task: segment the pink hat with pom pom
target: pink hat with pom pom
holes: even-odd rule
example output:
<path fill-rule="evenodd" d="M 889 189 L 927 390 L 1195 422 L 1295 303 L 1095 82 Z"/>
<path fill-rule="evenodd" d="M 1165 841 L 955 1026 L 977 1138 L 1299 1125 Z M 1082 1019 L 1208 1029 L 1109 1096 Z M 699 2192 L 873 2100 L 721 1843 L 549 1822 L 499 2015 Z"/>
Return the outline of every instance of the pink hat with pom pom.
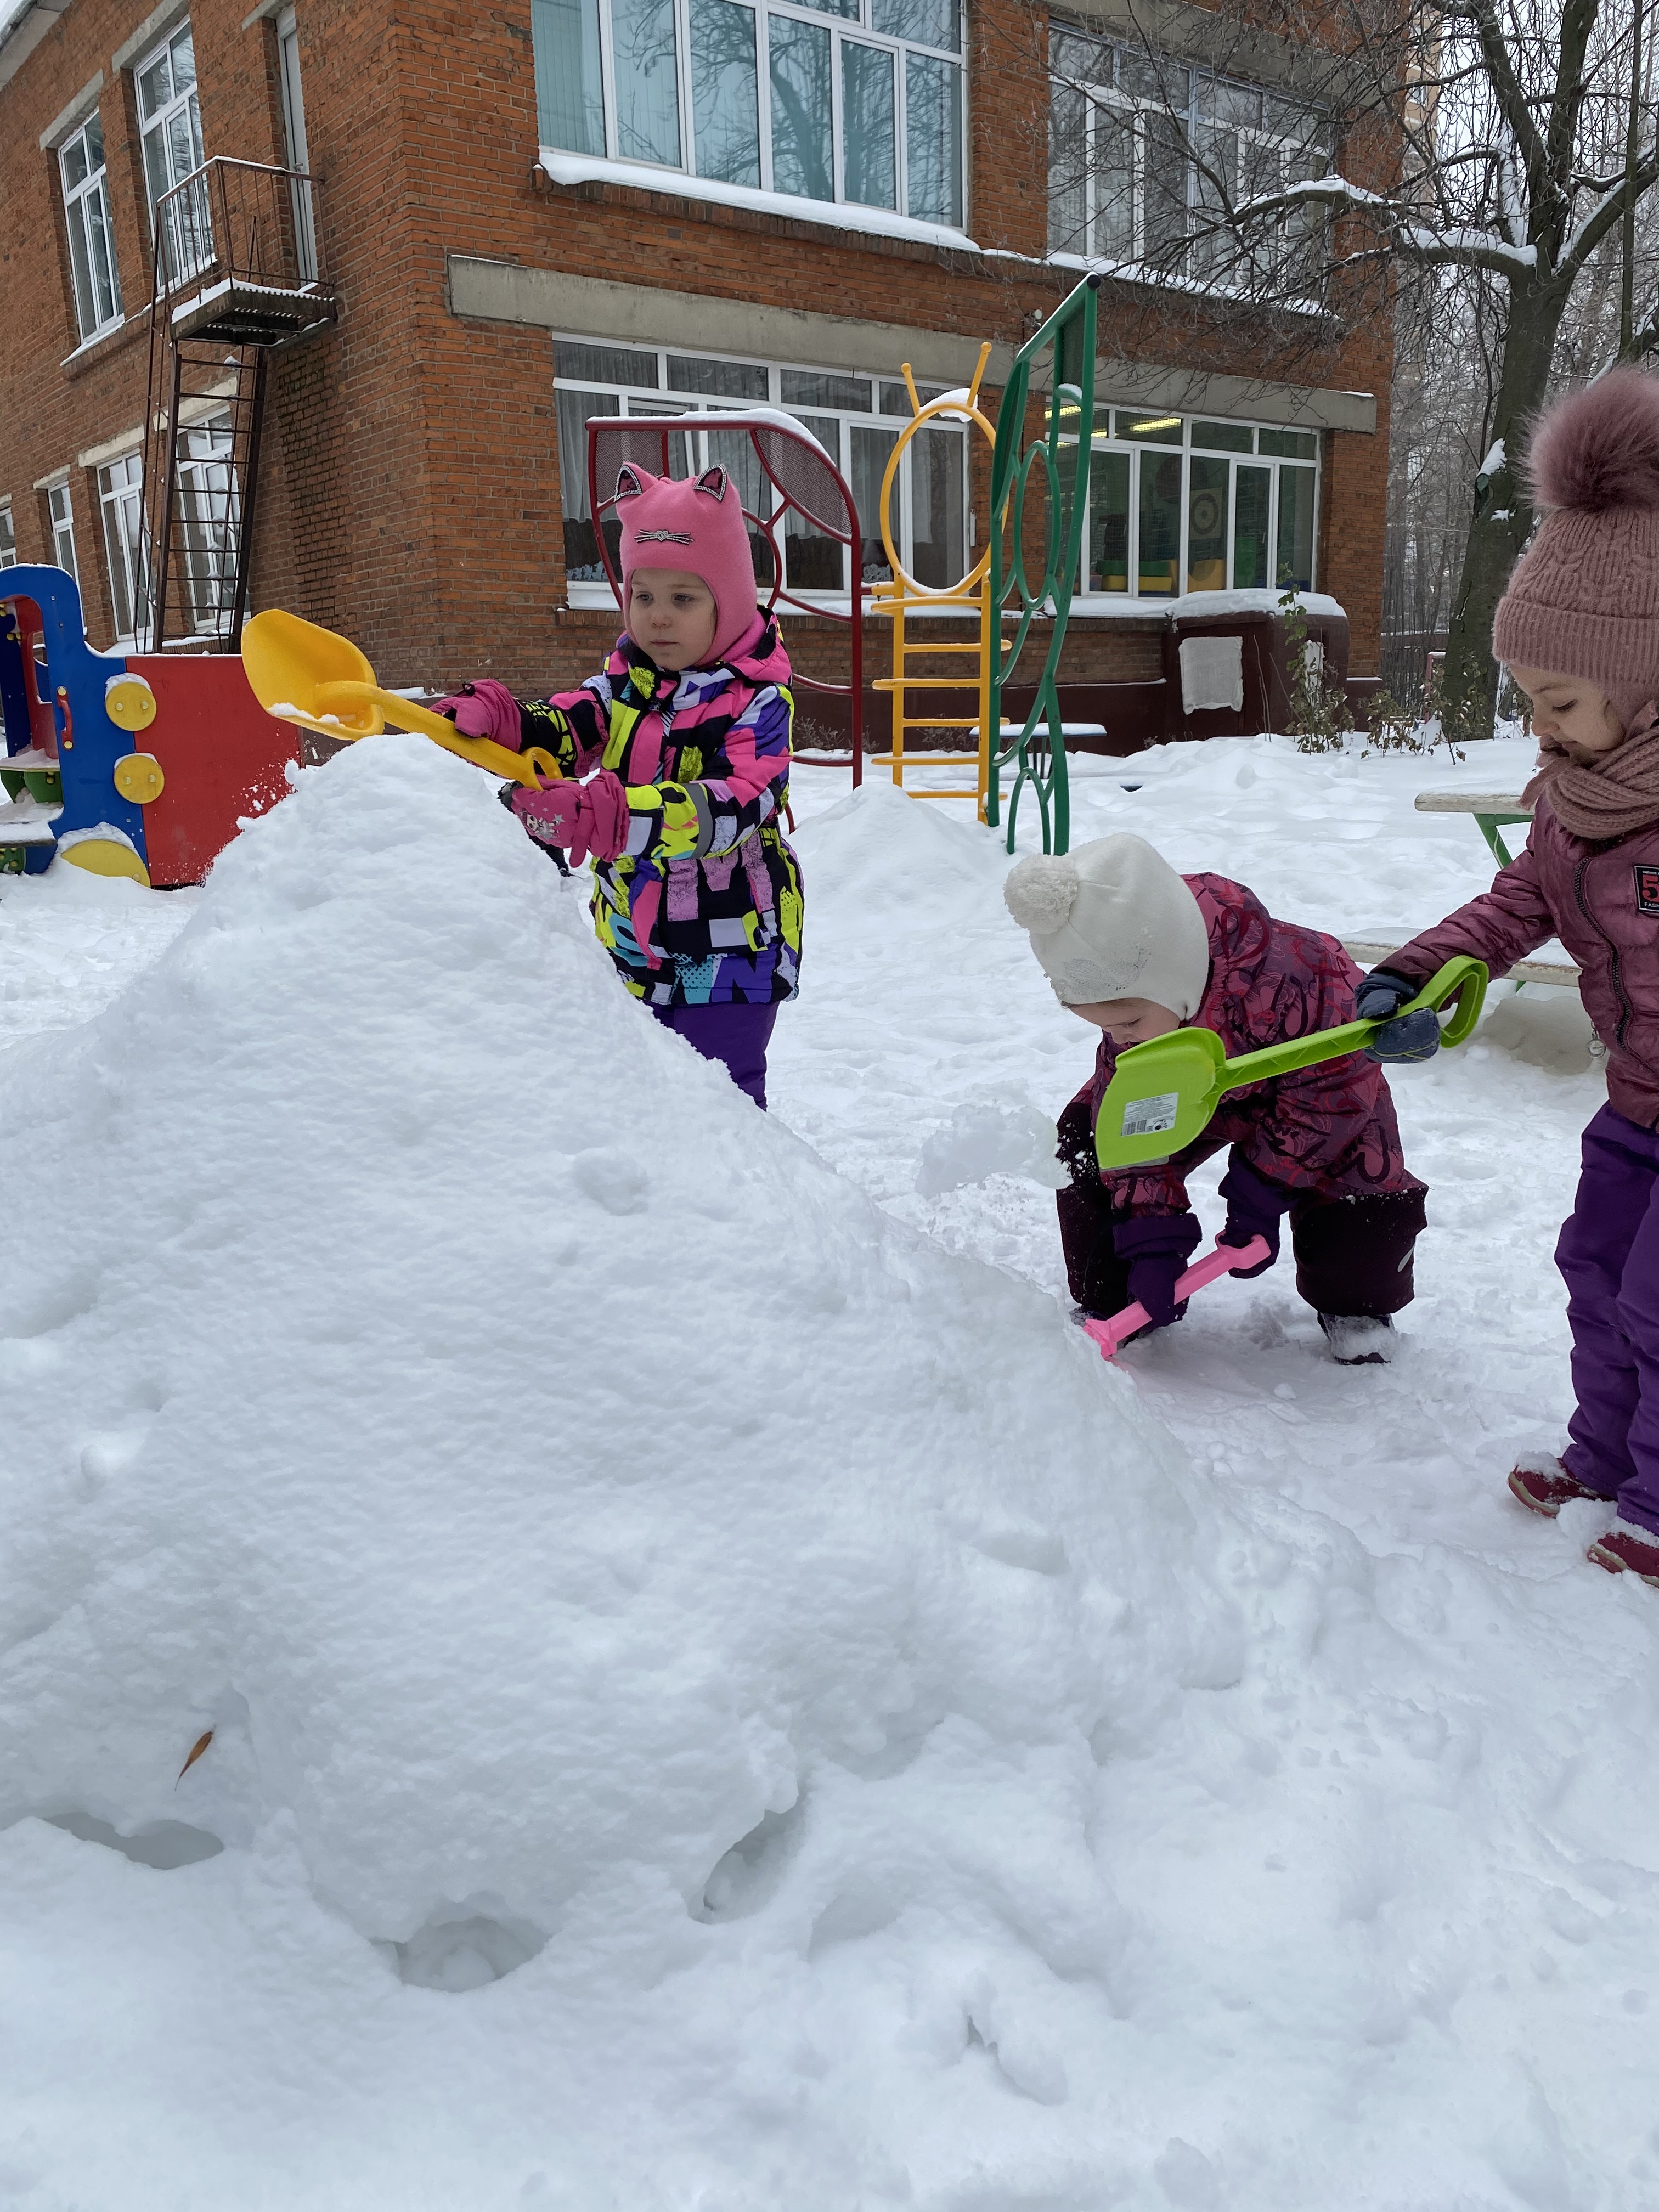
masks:
<path fill-rule="evenodd" d="M 1659 698 L 1659 379 L 1624 367 L 1559 402 L 1540 417 L 1531 442 L 1527 467 L 1534 497 L 1548 512 L 1516 568 L 1494 618 L 1493 653 L 1504 664 L 1559 672 L 1597 685 L 1628 726 L 1648 702 Z"/>
<path fill-rule="evenodd" d="M 724 467 L 712 467 L 694 479 L 659 477 L 630 464 L 619 470 L 615 509 L 622 528 L 621 552 L 625 616 L 635 570 L 650 568 L 690 573 L 707 584 L 716 602 L 716 623 L 708 659 L 718 662 L 760 626 L 753 558 L 738 490 Z"/>

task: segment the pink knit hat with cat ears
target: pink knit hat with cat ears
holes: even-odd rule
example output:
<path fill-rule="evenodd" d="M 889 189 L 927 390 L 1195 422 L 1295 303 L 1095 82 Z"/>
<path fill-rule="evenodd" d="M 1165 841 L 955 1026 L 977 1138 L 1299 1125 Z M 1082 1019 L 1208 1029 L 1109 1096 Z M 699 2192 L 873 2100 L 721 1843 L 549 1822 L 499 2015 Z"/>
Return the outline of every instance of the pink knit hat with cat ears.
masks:
<path fill-rule="evenodd" d="M 1540 416 L 1531 441 L 1527 468 L 1535 501 L 1548 511 L 1514 571 L 1494 620 L 1493 653 L 1504 664 L 1551 671 L 1584 680 L 1603 691 L 1628 728 L 1646 703 L 1659 698 L 1659 378 L 1624 367 L 1559 402 Z"/>
<path fill-rule="evenodd" d="M 708 660 L 719 662 L 759 625 L 754 563 L 738 491 L 725 469 L 715 465 L 695 479 L 660 477 L 629 463 L 618 471 L 615 508 L 622 528 L 621 550 L 624 617 L 631 594 L 631 578 L 637 568 L 687 571 L 706 582 L 716 603 L 715 630 Z"/>

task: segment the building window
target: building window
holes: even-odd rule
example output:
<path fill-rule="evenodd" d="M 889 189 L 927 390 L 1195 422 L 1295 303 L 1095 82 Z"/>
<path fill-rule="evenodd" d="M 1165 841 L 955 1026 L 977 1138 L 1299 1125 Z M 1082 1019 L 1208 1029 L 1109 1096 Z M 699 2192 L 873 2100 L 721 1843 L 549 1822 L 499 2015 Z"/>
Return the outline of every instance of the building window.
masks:
<path fill-rule="evenodd" d="M 1057 26 L 1051 31 L 1049 250 L 1129 266 L 1146 265 L 1198 277 L 1275 276 L 1282 286 L 1315 288 L 1320 212 L 1311 206 L 1267 226 L 1245 261 L 1226 240 L 1203 235 L 1206 216 L 1329 173 L 1333 156 L 1332 125 L 1322 112 L 1303 102 Z"/>
<path fill-rule="evenodd" d="M 0 569 L 16 565 L 15 539 L 10 501 L 0 502 Z"/>
<path fill-rule="evenodd" d="M 299 62 L 299 44 L 295 9 L 288 6 L 276 17 L 276 33 L 288 167 L 297 172 L 308 173 L 309 166 Z M 296 264 L 301 283 L 314 283 L 317 276 L 314 224 L 309 183 L 295 181 L 291 187 Z"/>
<path fill-rule="evenodd" d="M 1168 416 L 1097 404 L 1091 447 L 1085 589 L 1153 599 L 1220 589 L 1310 590 L 1314 586 L 1319 439 L 1312 433 Z M 1062 442 L 1071 442 L 1065 423 L 1062 397 Z"/>
<path fill-rule="evenodd" d="M 173 542 L 179 562 L 181 598 L 195 630 L 216 631 L 232 610 L 240 546 L 240 491 L 232 459 L 233 436 L 230 415 L 228 409 L 190 427 L 180 434 L 176 486 L 177 528 Z"/>
<path fill-rule="evenodd" d="M 72 508 L 69 485 L 66 481 L 50 486 L 47 496 L 53 561 L 78 583 L 78 572 L 74 540 Z"/>
<path fill-rule="evenodd" d="M 204 159 L 191 27 L 186 22 L 135 70 L 148 202 L 154 229 L 158 203 L 167 191 L 201 169 Z M 192 275 L 211 262 L 212 245 L 205 192 L 187 194 L 170 204 L 162 256 L 163 281 L 172 284 Z"/>
<path fill-rule="evenodd" d="M 100 118 L 95 112 L 58 150 L 79 334 L 83 344 L 112 327 L 121 320 L 122 305 L 108 197 Z"/>
<path fill-rule="evenodd" d="M 811 0 L 801 6 L 762 4 L 760 0 L 531 0 L 541 142 L 550 148 L 673 169 L 727 185 L 883 209 L 957 228 L 963 223 L 963 112 L 961 0 Z"/>
<path fill-rule="evenodd" d="M 617 345 L 562 339 L 556 343 L 556 395 L 567 576 L 572 583 L 605 580 L 588 499 L 586 422 L 592 416 L 661 417 L 719 408 L 764 405 L 782 408 L 809 430 L 836 463 L 854 494 L 860 529 L 860 578 L 866 586 L 890 577 L 880 534 L 880 493 L 884 469 L 912 406 L 903 383 L 868 375 L 779 367 Z M 896 482 L 896 542 L 911 576 L 930 588 L 946 588 L 960 580 L 967 567 L 967 433 L 956 426 L 932 423 L 912 439 Z M 671 470 L 678 475 L 720 463 L 730 470 L 749 512 L 769 519 L 769 495 L 746 434 L 706 430 L 671 447 Z M 803 516 L 791 509 L 785 521 L 785 584 L 791 592 L 848 592 L 847 549 L 813 531 Z M 757 548 L 757 577 L 770 584 L 769 556 L 763 542 Z M 938 389 L 919 388 L 921 404 L 940 396 Z"/>
<path fill-rule="evenodd" d="M 148 601 L 143 585 L 144 574 L 141 455 L 137 452 L 99 470 L 99 488 L 106 559 L 118 643 L 132 643 L 148 625 Z"/>

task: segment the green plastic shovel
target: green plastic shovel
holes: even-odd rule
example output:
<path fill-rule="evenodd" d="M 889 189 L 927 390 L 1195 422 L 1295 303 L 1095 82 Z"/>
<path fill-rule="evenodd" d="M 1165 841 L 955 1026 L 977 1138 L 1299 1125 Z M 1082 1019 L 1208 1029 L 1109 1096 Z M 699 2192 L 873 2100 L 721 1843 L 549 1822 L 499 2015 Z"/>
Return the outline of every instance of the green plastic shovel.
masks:
<path fill-rule="evenodd" d="M 1103 1170 L 1160 1164 L 1194 1140 L 1209 1123 L 1225 1093 L 1343 1057 L 1369 1045 L 1386 1024 L 1361 1019 L 1227 1060 L 1220 1037 L 1207 1029 L 1186 1027 L 1129 1048 L 1121 1055 L 1096 1119 L 1096 1154 Z M 1416 996 L 1390 1019 L 1425 1009 L 1439 1012 L 1455 998 L 1455 1009 L 1441 1034 L 1442 1045 L 1455 1046 L 1468 1037 L 1480 1018 L 1488 979 L 1486 965 L 1466 955 L 1446 963 Z"/>

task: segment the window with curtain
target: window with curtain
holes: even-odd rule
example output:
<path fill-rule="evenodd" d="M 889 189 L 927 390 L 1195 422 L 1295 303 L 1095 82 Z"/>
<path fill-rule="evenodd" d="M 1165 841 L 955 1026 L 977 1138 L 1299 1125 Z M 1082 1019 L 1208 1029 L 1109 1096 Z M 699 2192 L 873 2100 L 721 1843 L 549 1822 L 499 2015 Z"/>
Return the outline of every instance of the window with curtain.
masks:
<path fill-rule="evenodd" d="M 963 68 L 961 0 L 810 0 L 810 4 L 763 4 L 763 0 L 531 0 L 540 136 L 549 148 L 672 169 L 730 185 L 880 209 L 958 228 L 963 222 Z"/>
<path fill-rule="evenodd" d="M 1224 589 L 1313 589 L 1319 477 L 1319 438 L 1316 432 L 1186 417 L 1096 404 L 1089 480 L 1090 519 L 1084 586 L 1089 592 L 1159 599 Z"/>
<path fill-rule="evenodd" d="M 1212 228 L 1224 210 L 1329 173 L 1333 159 L 1333 127 L 1322 110 L 1257 86 L 1194 70 L 1170 57 L 1136 51 L 1056 23 L 1050 37 L 1049 251 L 1220 281 L 1271 276 L 1285 289 L 1316 288 L 1321 214 L 1310 207 L 1263 224 L 1245 251 Z"/>
<path fill-rule="evenodd" d="M 59 148 L 58 157 L 79 337 L 83 344 L 117 325 L 122 320 L 122 303 L 108 195 L 100 117 L 95 112 Z"/>
<path fill-rule="evenodd" d="M 571 583 L 604 582 L 605 573 L 588 498 L 586 423 L 594 416 L 658 417 L 720 407 L 773 406 L 789 413 L 815 436 L 839 468 L 852 491 L 860 524 L 859 580 L 869 586 L 889 574 L 880 532 L 880 495 L 884 473 L 911 403 L 903 383 L 872 375 L 808 369 L 572 339 L 556 341 L 556 390 L 567 577 Z M 968 454 L 965 430 L 947 424 L 930 425 L 913 439 L 897 477 L 895 520 L 901 556 L 920 582 L 938 588 L 955 583 L 967 568 Z M 720 463 L 732 471 L 745 507 L 752 515 L 770 516 L 769 493 L 746 435 L 705 429 L 671 447 L 671 473 L 681 474 Z M 814 531 L 807 519 L 792 510 L 784 529 L 786 585 L 791 591 L 845 593 L 849 588 L 847 548 Z M 757 545 L 757 578 L 770 584 L 769 554 L 763 539 Z M 614 559 L 618 538 L 615 523 L 605 523 Z M 920 387 L 921 404 L 941 395 L 934 387 Z"/>
<path fill-rule="evenodd" d="M 0 502 L 0 568 L 16 565 L 15 540 L 11 505 L 9 501 Z"/>

